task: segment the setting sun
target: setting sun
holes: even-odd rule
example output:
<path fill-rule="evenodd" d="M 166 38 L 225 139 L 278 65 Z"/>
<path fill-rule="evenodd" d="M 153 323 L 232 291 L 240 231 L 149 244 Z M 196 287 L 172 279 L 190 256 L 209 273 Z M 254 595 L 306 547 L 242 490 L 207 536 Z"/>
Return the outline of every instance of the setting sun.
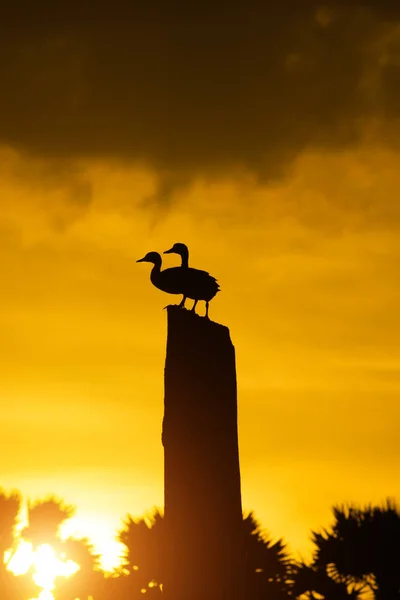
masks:
<path fill-rule="evenodd" d="M 32 576 L 33 580 L 43 591 L 36 597 L 41 600 L 49 600 L 53 598 L 52 591 L 55 587 L 55 581 L 57 577 L 69 577 L 79 570 L 80 566 L 70 560 L 64 560 L 63 556 L 58 558 L 53 548 L 48 544 L 44 544 L 34 549 L 31 543 L 25 541 L 21 541 L 12 557 L 8 561 L 8 569 L 16 575 L 21 575 L 25 574 L 32 568 Z"/>

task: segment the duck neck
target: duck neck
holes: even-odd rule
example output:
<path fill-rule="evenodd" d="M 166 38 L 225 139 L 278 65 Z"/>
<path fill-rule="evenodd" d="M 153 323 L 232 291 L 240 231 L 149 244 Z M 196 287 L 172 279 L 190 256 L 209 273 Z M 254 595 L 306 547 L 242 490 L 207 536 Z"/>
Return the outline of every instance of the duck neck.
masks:
<path fill-rule="evenodd" d="M 188 268 L 189 264 L 189 254 L 188 249 L 186 249 L 181 252 L 181 256 L 182 262 L 181 266 L 185 268 Z"/>
<path fill-rule="evenodd" d="M 150 278 L 151 282 L 154 283 L 158 278 L 161 272 L 161 261 L 157 262 L 155 262 L 153 267 L 151 271 Z"/>

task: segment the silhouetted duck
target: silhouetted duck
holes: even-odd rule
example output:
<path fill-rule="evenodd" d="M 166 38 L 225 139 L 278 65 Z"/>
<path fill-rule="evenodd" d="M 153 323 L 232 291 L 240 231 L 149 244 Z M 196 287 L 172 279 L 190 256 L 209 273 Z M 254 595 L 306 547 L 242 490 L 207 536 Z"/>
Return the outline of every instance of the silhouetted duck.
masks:
<path fill-rule="evenodd" d="M 208 317 L 209 303 L 215 296 L 220 289 L 217 280 L 204 270 L 200 270 L 189 267 L 189 252 L 187 246 L 182 243 L 175 243 L 172 248 L 164 252 L 164 254 L 175 253 L 181 256 L 182 262 L 180 269 L 183 275 L 182 284 L 184 297 L 180 305 L 182 308 L 187 297 L 194 300 L 194 304 L 191 310 L 195 311 L 198 300 L 204 300 L 206 303 L 206 317 Z"/>
<path fill-rule="evenodd" d="M 161 270 L 162 262 L 162 256 L 157 252 L 152 251 L 148 253 L 142 258 L 135 262 L 148 262 L 154 265 L 151 271 L 150 278 L 153 285 L 162 291 L 172 294 L 183 294 L 182 271 L 181 267 L 175 267 Z M 180 306 L 183 306 L 185 298 L 184 296 Z"/>

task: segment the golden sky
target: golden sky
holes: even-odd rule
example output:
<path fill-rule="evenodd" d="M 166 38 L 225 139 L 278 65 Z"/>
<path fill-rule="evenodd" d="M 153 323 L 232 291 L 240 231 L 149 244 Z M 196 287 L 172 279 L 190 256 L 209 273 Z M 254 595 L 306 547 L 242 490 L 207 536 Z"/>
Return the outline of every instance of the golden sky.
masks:
<path fill-rule="evenodd" d="M 338 153 L 302 152 L 294 163 L 290 178 L 273 186 L 258 184 L 246 174 L 207 182 L 198 178 L 161 213 L 143 206 L 143 199 L 154 190 L 155 178 L 151 171 L 99 161 L 75 162 L 71 177 L 54 177 L 47 161 L 30 158 L 4 147 L 1 153 L 1 261 L 2 265 L 0 393 L 2 399 L 1 482 L 6 488 L 17 487 L 33 498 L 53 491 L 79 507 L 76 527 L 104 544 L 127 512 L 139 514 L 163 502 L 163 459 L 160 435 L 163 404 L 163 372 L 166 337 L 166 315 L 162 308 L 172 300 L 150 284 L 148 265 L 137 265 L 135 260 L 149 250 L 162 251 L 177 241 L 185 241 L 191 249 L 191 263 L 217 276 L 223 289 L 211 305 L 211 318 L 229 326 L 237 353 L 240 419 L 239 424 L 244 508 L 252 509 L 274 536 L 284 536 L 295 550 L 307 552 L 309 528 L 327 524 L 332 503 L 377 501 L 400 493 L 398 474 L 399 368 L 400 363 L 398 307 L 400 291 L 397 273 L 399 256 L 398 153 L 367 145 Z M 74 204 L 74 191 L 79 181 L 89 183 L 93 193 L 87 205 Z M 176 257 L 166 256 L 168 266 Z"/>
<path fill-rule="evenodd" d="M 172 300 L 149 284 L 149 266 L 134 262 L 150 250 L 162 251 L 179 241 L 189 245 L 192 264 L 217 276 L 222 290 L 211 304 L 210 317 L 229 326 L 237 352 L 240 444 L 244 508 L 252 509 L 274 536 L 284 536 L 294 550 L 307 553 L 309 530 L 328 523 L 332 503 L 378 501 L 400 493 L 398 436 L 400 372 L 399 277 L 400 233 L 399 113 L 400 9 L 388 0 L 358 0 L 349 5 L 340 0 L 275 3 L 241 2 L 194 1 L 174 12 L 166 2 L 97 4 L 37 2 L 21 6 L 7 0 L 0 25 L 0 207 L 1 301 L 0 391 L 2 419 L 0 484 L 34 498 L 53 491 L 78 507 L 74 528 L 105 545 L 127 512 L 138 515 L 163 502 L 161 431 L 166 318 L 162 308 Z"/>

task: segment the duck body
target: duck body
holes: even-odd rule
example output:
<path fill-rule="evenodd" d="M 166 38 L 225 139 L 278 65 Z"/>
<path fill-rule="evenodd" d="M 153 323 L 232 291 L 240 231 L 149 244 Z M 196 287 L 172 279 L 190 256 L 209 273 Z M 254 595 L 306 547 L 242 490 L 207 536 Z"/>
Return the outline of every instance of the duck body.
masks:
<path fill-rule="evenodd" d="M 206 316 L 208 317 L 209 302 L 213 299 L 220 289 L 217 280 L 206 271 L 189 267 L 189 252 L 187 246 L 181 243 L 176 243 L 171 249 L 164 252 L 164 254 L 175 253 L 181 256 L 182 262 L 180 267 L 182 276 L 182 288 L 184 296 L 181 306 L 184 306 L 185 298 L 194 299 L 194 304 L 192 310 L 195 311 L 198 300 L 206 301 Z"/>
<path fill-rule="evenodd" d="M 196 300 L 210 301 L 216 294 L 219 290 L 219 286 L 216 280 L 205 271 L 192 268 L 173 267 L 162 270 L 155 264 L 150 275 L 150 280 L 155 287 L 167 293 L 172 294 L 183 295 L 189 299 Z"/>
<path fill-rule="evenodd" d="M 212 300 L 220 289 L 219 285 L 216 279 L 209 274 L 208 272 L 190 267 L 177 267 L 180 271 L 181 283 L 184 295 L 188 298 L 198 302 L 200 300 L 208 302 Z"/>
<path fill-rule="evenodd" d="M 158 270 L 155 265 L 152 270 L 150 275 L 150 279 L 153 285 L 160 290 L 170 294 L 181 294 L 183 293 L 182 289 L 183 285 L 182 280 L 182 274 L 179 267 L 175 267 L 162 270 Z"/>

